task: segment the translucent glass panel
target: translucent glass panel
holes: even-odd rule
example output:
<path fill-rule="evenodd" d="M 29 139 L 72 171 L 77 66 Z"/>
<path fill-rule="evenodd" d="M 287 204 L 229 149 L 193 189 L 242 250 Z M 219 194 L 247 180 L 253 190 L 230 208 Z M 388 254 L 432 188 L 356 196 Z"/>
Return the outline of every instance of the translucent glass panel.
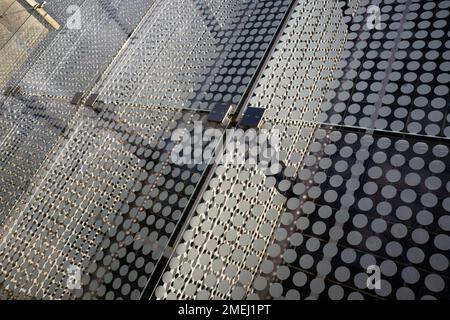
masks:
<path fill-rule="evenodd" d="M 54 100 L 46 98 L 18 96 L 18 97 L 4 98 L 4 102 L 0 101 L 0 203 L 0 224 L 6 218 L 23 193 L 27 190 L 33 176 L 38 170 L 51 150 L 65 131 L 75 111 L 73 106 L 64 101 Z"/>
<path fill-rule="evenodd" d="M 1 30 L 0 37 L 0 47 L 4 46 L 12 36 L 21 26 L 27 19 L 30 15 L 26 9 L 19 3 L 15 1 L 5 1 L 0 8 L 1 19 L 0 30 Z"/>
<path fill-rule="evenodd" d="M 257 275 L 257 271 L 264 258 L 283 209 L 286 199 L 278 185 L 277 179 L 278 175 L 268 173 L 267 167 L 247 161 L 240 163 L 230 163 L 224 158 L 222 163 L 216 166 L 214 174 L 198 205 L 177 249 L 177 255 L 173 257 L 169 269 L 162 278 L 162 284 L 155 292 L 155 298 L 172 299 L 244 299 L 253 291 L 252 284 Z M 279 153 L 279 160 L 284 164 L 286 172 L 295 172 L 300 164 L 309 141 L 314 131 L 309 124 L 296 124 L 284 125 L 280 122 L 269 122 L 264 128 L 269 134 L 278 131 L 280 139 L 277 149 Z"/>
<path fill-rule="evenodd" d="M 450 127 L 448 113 L 450 102 L 449 88 L 450 76 L 450 35 L 448 31 L 448 23 L 450 12 L 448 1 L 401 1 L 395 4 L 385 1 L 374 3 L 363 1 L 357 13 L 349 23 L 349 40 L 346 44 L 341 61 L 333 83 L 333 90 L 329 95 L 330 101 L 324 102 L 319 120 L 331 123 L 441 137 L 450 137 Z M 373 4 L 379 5 L 382 21 L 379 29 L 369 29 L 367 22 L 368 7 Z"/>
<path fill-rule="evenodd" d="M 192 135 L 197 120 L 204 123 L 205 115 L 178 111 L 173 108 L 155 108 L 112 105 L 104 105 L 94 110 L 82 109 L 65 136 L 65 140 L 52 153 L 33 180 L 33 187 L 10 215 L 0 232 L 0 260 L 1 288 L 4 293 L 23 294 L 36 298 L 129 299 L 139 299 L 160 260 L 171 251 L 178 223 L 184 219 L 185 209 L 204 170 L 205 165 L 179 165 L 172 161 L 171 154 L 175 144 L 171 139 L 173 130 L 184 128 Z M 82 279 L 81 288 L 72 290 L 66 285 L 70 267 L 80 268 Z"/>
<path fill-rule="evenodd" d="M 156 293 L 157 298 L 167 298 L 300 299 L 448 299 L 449 286 L 450 202 L 448 183 L 449 144 L 376 133 L 372 135 L 328 126 L 315 127 L 305 124 L 284 121 L 272 126 L 289 133 L 281 143 L 281 151 L 286 144 L 296 147 L 286 154 L 293 162 L 284 169 L 281 175 L 268 176 L 255 165 L 219 166 L 192 219 L 175 256 Z M 371 290 L 366 285 L 367 276 L 366 268 L 371 265 L 380 266 L 382 275 L 381 289 Z"/>
<path fill-rule="evenodd" d="M 123 101 L 147 105 L 155 105 L 209 109 L 216 103 L 238 103 L 257 67 L 291 1 L 267 1 L 245 0 L 223 1 L 198 1 L 177 0 L 175 1 L 161 1 L 144 21 L 126 49 L 121 54 L 98 88 L 104 101 Z"/>
<path fill-rule="evenodd" d="M 317 129 L 303 161 L 304 167 L 293 176 L 283 178 L 278 184 L 288 184 L 286 208 L 280 219 L 280 224 L 267 251 L 267 259 L 260 265 L 260 273 L 253 283 L 253 296 L 266 299 L 330 299 L 334 300 L 361 299 L 448 299 L 449 277 L 449 206 L 448 187 L 443 182 L 448 180 L 449 144 L 384 134 L 367 134 L 328 127 Z M 380 267 L 382 277 L 380 289 L 371 290 L 367 286 L 367 268 L 372 264 Z"/>
<path fill-rule="evenodd" d="M 449 50 L 444 20 L 449 14 L 448 1 L 419 3 L 415 1 L 396 3 L 388 1 L 352 3 L 318 1 L 298 3 L 260 78 L 248 105 L 266 108 L 265 126 L 282 131 L 285 140 L 281 142 L 282 173 L 268 177 L 258 165 L 218 166 L 198 206 L 180 245 L 155 294 L 155 298 L 168 299 L 182 298 L 283 299 L 448 299 L 450 247 L 449 142 L 435 137 L 445 135 L 448 104 L 448 73 L 446 60 Z M 367 7 L 372 4 L 381 5 L 382 29 L 369 29 Z M 367 287 L 367 268 L 372 265 L 380 266 L 382 280 L 381 288 L 373 290 Z M 339 124 L 334 126 L 321 121 Z M 401 135 L 394 131 L 408 132 Z"/>
<path fill-rule="evenodd" d="M 46 36 L 49 31 L 46 25 L 31 14 L 29 8 L 22 6 L 18 1 L 5 1 L 0 8 L 0 57 L 1 61 L 0 68 L 0 90 L 10 78 L 22 65 L 42 39 Z"/>
<path fill-rule="evenodd" d="M 75 10 L 80 7 L 85 0 L 58 0 L 56 1 L 47 1 L 41 12 L 43 15 L 34 10 L 27 3 L 23 2 L 24 8 L 21 12 L 26 12 L 31 16 L 28 20 L 33 21 L 36 19 L 46 27 L 46 34 L 41 35 L 38 42 L 37 39 L 34 47 L 28 47 L 26 59 L 22 60 L 17 60 L 15 71 L 10 73 L 9 78 L 5 85 L 16 86 L 21 79 L 34 64 L 37 57 L 49 46 L 60 31 L 64 29 L 68 20 L 75 17 Z M 36 27 L 24 33 L 29 37 L 36 33 Z M 55 24 L 49 24 L 51 20 L 57 23 Z M 8 54 L 5 53 L 5 59 L 8 59 Z M 10 55 L 14 56 L 15 52 L 10 52 Z M 27 24 L 25 22 L 24 28 Z M 34 26 L 30 24 L 32 28 Z"/>
<path fill-rule="evenodd" d="M 347 27 L 344 21 L 341 9 L 342 2 L 319 0 L 317 1 L 300 1 L 296 6 L 280 40 L 277 44 L 268 64 L 262 73 L 252 97 L 249 102 L 250 106 L 266 108 L 266 117 L 271 118 L 304 120 L 309 121 L 314 119 L 324 99 L 344 45 L 347 33 Z"/>
<path fill-rule="evenodd" d="M 21 12 L 15 19 L 0 17 L 2 73 L 10 84 L 20 84 L 22 92 L 12 97 L 0 96 L 0 298 L 125 299 L 153 298 L 296 299 L 448 299 L 450 247 L 449 146 L 447 130 L 449 101 L 448 30 L 449 1 L 384 0 L 340 1 L 296 1 L 278 39 L 273 38 L 292 1 L 146 0 L 47 1 L 46 10 L 63 26 L 55 32 L 33 14 Z M 179 164 L 171 156 L 176 147 L 171 135 L 182 127 L 191 137 L 201 124 L 204 130 L 220 126 L 206 120 L 210 109 L 220 103 L 239 104 L 250 83 L 256 83 L 246 106 L 265 108 L 263 126 L 272 138 L 278 134 L 279 172 L 269 172 L 263 163 Z M 70 105 L 70 100 L 77 91 L 101 93 L 94 107 Z M 381 267 L 382 289 L 369 290 L 366 285 L 368 265 Z M 380 5 L 382 26 L 374 30 L 367 25 L 369 5 Z M 69 22 L 71 4 L 80 7 L 80 28 Z M 80 271 L 79 288 L 67 286 L 72 269 Z M 0 2 L 0 13 L 7 11 L 15 2 L 6 0 Z M 209 141 L 201 140 L 203 151 Z"/>
<path fill-rule="evenodd" d="M 74 21 L 64 26 L 33 64 L 20 83 L 23 90 L 30 94 L 49 95 L 71 98 L 76 92 L 89 90 L 123 45 L 130 34 L 147 11 L 154 2 L 145 0 L 121 1 L 123 0 L 104 1 L 86 0 L 79 7 L 80 19 L 79 24 Z"/>
<path fill-rule="evenodd" d="M 82 6 L 84 2 L 89 0 L 47 0 L 44 7 L 46 12 L 57 21 L 60 25 L 64 26 L 71 17 L 73 17 L 74 11 L 68 8 L 74 8 Z M 97 1 L 100 2 L 102 1 Z"/>

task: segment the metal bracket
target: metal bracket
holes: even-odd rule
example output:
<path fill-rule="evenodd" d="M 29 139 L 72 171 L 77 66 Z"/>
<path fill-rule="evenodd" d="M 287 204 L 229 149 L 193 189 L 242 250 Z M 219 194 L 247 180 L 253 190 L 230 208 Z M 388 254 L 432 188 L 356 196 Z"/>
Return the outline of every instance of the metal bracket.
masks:
<path fill-rule="evenodd" d="M 263 108 L 248 107 L 245 111 L 245 112 L 243 116 L 239 122 L 239 126 L 249 128 L 259 128 L 261 124 L 266 110 Z"/>
<path fill-rule="evenodd" d="M 84 93 L 82 92 L 77 92 L 73 97 L 71 101 L 71 104 L 76 105 L 80 105 L 83 97 L 84 95 Z"/>
<path fill-rule="evenodd" d="M 95 103 L 96 103 L 99 96 L 99 94 L 97 93 L 93 93 L 88 96 L 86 100 L 85 105 L 89 107 L 93 107 Z"/>
<path fill-rule="evenodd" d="M 229 117 L 232 106 L 228 104 L 222 103 L 218 104 L 216 104 L 210 113 L 207 120 L 212 122 L 216 122 L 222 124 Z"/>
<path fill-rule="evenodd" d="M 7 87 L 6 88 L 4 92 L 4 95 L 7 96 L 11 95 L 11 93 L 13 89 L 13 87 L 9 86 Z"/>
<path fill-rule="evenodd" d="M 4 94 L 6 96 L 13 96 L 20 92 L 20 86 L 14 86 L 16 87 L 10 86 L 9 86 L 5 89 Z"/>

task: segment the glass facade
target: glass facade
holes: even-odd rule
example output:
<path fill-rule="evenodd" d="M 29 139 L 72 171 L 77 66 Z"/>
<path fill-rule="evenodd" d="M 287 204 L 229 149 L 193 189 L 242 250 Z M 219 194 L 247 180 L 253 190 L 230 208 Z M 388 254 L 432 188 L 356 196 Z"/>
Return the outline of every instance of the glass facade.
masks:
<path fill-rule="evenodd" d="M 449 299 L 450 219 L 450 93 L 450 0 L 376 0 L 372 1 L 298 0 L 48 0 L 45 5 L 29 0 L 0 0 L 0 245 L 0 299 L 286 299 L 357 300 Z M 255 152 L 244 148 L 262 136 L 275 144 L 277 164 L 270 166 L 263 160 L 270 152 L 263 148 L 256 150 L 258 162 L 247 161 Z M 369 269 L 379 269 L 380 282 L 371 288 Z M 245 161 L 228 161 L 231 154 Z M 232 137 L 243 140 L 234 146 Z"/>

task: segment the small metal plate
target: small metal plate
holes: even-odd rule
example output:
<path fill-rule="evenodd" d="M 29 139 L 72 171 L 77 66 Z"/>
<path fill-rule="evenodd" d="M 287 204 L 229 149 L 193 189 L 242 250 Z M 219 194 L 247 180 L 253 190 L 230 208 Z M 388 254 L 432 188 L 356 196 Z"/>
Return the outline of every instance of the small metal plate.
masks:
<path fill-rule="evenodd" d="M 20 86 L 18 86 L 14 87 L 10 92 L 10 95 L 13 96 L 17 94 L 17 92 L 18 94 L 20 90 Z"/>
<path fill-rule="evenodd" d="M 259 127 L 262 121 L 265 111 L 265 109 L 263 108 L 248 107 L 239 123 L 239 126 L 252 128 L 256 128 Z"/>
<path fill-rule="evenodd" d="M 216 104 L 211 112 L 208 117 L 208 121 L 220 123 L 223 123 L 224 121 L 228 116 L 230 112 L 232 107 L 231 105 L 222 103 L 223 104 Z"/>
<path fill-rule="evenodd" d="M 85 104 L 87 105 L 85 106 L 93 107 L 95 103 L 96 102 L 99 95 L 98 93 L 94 93 L 90 95 L 89 95 L 87 99 Z"/>
<path fill-rule="evenodd" d="M 5 96 L 9 96 L 11 93 L 13 89 L 13 87 L 9 86 L 5 88 L 4 94 Z"/>
<path fill-rule="evenodd" d="M 80 105 L 84 94 L 82 93 L 84 92 L 77 92 L 74 96 L 71 101 L 71 104 L 76 105 Z"/>

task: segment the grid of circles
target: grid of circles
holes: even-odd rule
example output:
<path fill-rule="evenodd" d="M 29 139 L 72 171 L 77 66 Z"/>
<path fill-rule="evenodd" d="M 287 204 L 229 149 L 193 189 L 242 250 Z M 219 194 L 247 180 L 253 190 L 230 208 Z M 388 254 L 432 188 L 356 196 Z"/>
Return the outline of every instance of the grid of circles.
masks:
<path fill-rule="evenodd" d="M 214 43 L 213 38 L 209 36 L 207 25 L 202 15 L 206 15 L 206 4 L 196 2 L 177 0 L 179 1 L 161 1 L 144 21 L 135 36 L 131 38 L 129 45 L 117 59 L 117 61 L 101 87 L 100 92 L 106 100 L 131 102 L 131 103 L 156 104 L 164 106 L 180 106 L 177 102 L 186 87 L 192 86 L 198 77 L 197 73 L 203 73 L 206 67 L 205 62 Z"/>
<path fill-rule="evenodd" d="M 363 1 L 357 15 L 351 21 L 348 38 L 340 64 L 341 70 L 336 73 L 329 99 L 322 106 L 323 113 L 318 117 L 319 121 L 341 124 L 436 136 L 450 137 L 448 114 L 450 98 L 448 86 L 450 79 L 450 34 L 447 26 L 450 13 L 450 4 L 449 0 L 420 2 L 416 0 L 395 1 L 387 0 L 373 2 Z M 381 30 L 369 30 L 367 24 L 369 17 L 367 11 L 368 5 L 379 5 L 381 12 Z"/>
<path fill-rule="evenodd" d="M 23 91 L 29 94 L 58 96 L 71 98 L 76 92 L 89 90 L 101 73 L 111 62 L 113 58 L 128 38 L 129 35 L 140 21 L 153 2 L 145 0 L 125 1 L 120 0 L 102 1 L 87 0 L 80 5 L 81 29 L 72 28 L 66 25 L 53 37 L 51 44 L 47 46 L 33 62 L 32 65 L 20 81 L 20 85 Z"/>
<path fill-rule="evenodd" d="M 147 145 L 145 141 L 141 142 L 131 135 L 127 142 L 136 145 L 136 153 L 143 160 L 145 164 L 126 199 L 118 209 L 120 213 L 103 244 L 103 250 L 99 251 L 89 266 L 82 290 L 76 292 L 76 296 L 83 299 L 139 299 L 145 287 L 151 278 L 160 259 L 166 259 L 167 249 L 173 244 L 175 227 L 182 218 L 184 210 L 204 169 L 204 165 L 179 165 L 172 163 L 170 156 L 173 145 L 170 141 L 171 133 L 173 126 L 169 125 L 163 133 Z M 178 112 L 171 109 L 168 114 L 173 116 L 169 120 L 173 123 L 178 122 L 177 128 L 186 128 L 191 134 L 194 129 L 194 121 L 206 121 L 199 114 Z M 141 108 L 141 116 L 146 113 L 146 108 Z M 162 113 L 167 111 L 158 110 Z"/>
<path fill-rule="evenodd" d="M 55 19 L 61 26 L 59 30 L 54 30 L 53 28 L 49 27 L 45 36 L 38 40 L 39 42 L 34 43 L 33 51 L 29 49 L 27 59 L 20 65 L 19 63 L 14 73 L 10 74 L 9 79 L 5 84 L 5 86 L 13 86 L 17 85 L 27 72 L 35 63 L 36 58 L 49 47 L 58 35 L 60 31 L 64 30 L 64 26 L 71 15 L 67 12 L 67 8 L 72 5 L 80 7 L 85 0 L 62 0 L 58 1 L 53 1 L 50 3 L 46 3 L 45 10 L 49 13 L 51 17 Z M 34 30 L 27 30 L 29 35 Z M 2 54 L 2 56 L 6 56 L 5 59 L 9 59 L 7 55 Z M 35 16 L 39 19 L 38 15 Z M 15 60 L 17 64 L 18 60 Z"/>
<path fill-rule="evenodd" d="M 339 208 L 339 200 L 332 191 L 322 193 L 320 186 L 327 183 L 332 163 L 331 159 L 339 149 L 339 140 L 345 138 L 322 129 L 315 129 L 311 143 L 304 147 L 307 153 L 302 162 L 302 167 L 290 177 L 286 177 L 278 184 L 287 184 L 286 197 L 286 210 L 281 215 L 279 225 L 275 232 L 267 251 L 265 260 L 261 263 L 259 275 L 253 284 L 254 291 L 248 298 L 279 298 L 283 296 L 289 299 L 303 299 L 309 296 L 309 287 L 300 288 L 304 286 L 292 287 L 292 278 L 300 268 L 310 269 L 314 264 L 318 265 L 327 255 L 324 247 L 331 247 L 332 236 L 325 233 L 328 227 L 331 231 L 333 226 L 332 218 L 315 224 L 309 222 L 309 218 L 314 217 L 319 211 L 321 217 L 330 218 Z M 328 189 L 324 186 L 323 190 L 333 190 L 340 186 L 336 183 L 351 179 L 350 167 L 354 164 L 350 160 L 345 166 L 340 162 L 339 176 L 334 175 L 331 188 L 328 184 Z M 313 269 L 296 276 L 295 283 L 299 284 L 297 277 L 308 278 L 312 284 L 317 275 Z M 353 149 L 357 150 L 360 146 L 353 134 L 344 140 L 354 142 L 347 154 Z M 302 260 L 298 260 L 301 256 L 301 250 L 309 250 Z"/>
<path fill-rule="evenodd" d="M 83 3 L 90 0 L 58 0 L 56 1 L 47 1 L 44 7 L 46 12 L 53 18 L 61 25 L 63 25 L 71 18 L 71 13 L 66 9 L 70 6 L 75 6 L 82 7 Z M 102 1 L 97 1 L 100 2 Z"/>
<path fill-rule="evenodd" d="M 446 165 L 449 155 L 449 145 L 425 140 L 409 140 L 393 135 L 389 138 L 376 133 L 372 136 L 347 130 L 322 127 L 309 147 L 309 153 L 304 159 L 304 165 L 290 191 L 280 226 L 274 233 L 273 244 L 269 246 L 266 259 L 261 265 L 261 274 L 254 283 L 255 293 L 253 297 L 283 299 L 442 299 L 448 298 L 450 245 L 449 171 Z M 365 270 L 371 265 L 378 265 L 381 270 L 381 289 L 369 290 L 366 284 L 368 275 Z"/>
<path fill-rule="evenodd" d="M 58 150 L 46 169 L 46 173 L 26 200 L 24 207 L 13 213 L 15 217 L 8 224 L 8 231 L 2 238 L 0 243 L 1 279 L 2 287 L 12 291 L 22 291 L 38 299 L 69 298 L 72 294 L 67 286 L 68 266 L 77 265 L 84 270 L 87 266 L 91 256 L 98 250 L 104 233 L 116 214 L 115 205 L 122 200 L 127 184 L 139 170 L 138 162 L 114 136 L 106 131 L 95 130 L 92 121 L 83 121 L 76 128 L 62 148 Z M 121 160 L 116 159 L 117 154 L 121 154 Z M 122 169 L 117 171 L 114 164 Z"/>
<path fill-rule="evenodd" d="M 275 49 L 249 102 L 250 105 L 267 108 L 266 117 L 294 119 L 309 121 L 315 117 L 328 89 L 329 82 L 338 62 L 347 31 L 347 27 L 342 18 L 343 17 L 341 7 L 344 2 L 317 0 L 310 2 L 300 1 L 295 7 L 282 36 Z"/>
<path fill-rule="evenodd" d="M 447 165 L 449 161 L 449 145 L 417 139 L 411 140 L 395 137 L 376 136 L 376 142 L 367 163 L 367 173 L 361 181 L 362 189 L 357 193 L 355 205 L 350 213 L 352 218 L 353 230 L 352 236 L 347 238 L 347 242 L 356 250 L 383 257 L 380 261 L 388 261 L 389 267 L 380 269 L 387 278 L 377 294 L 382 297 L 404 299 L 424 299 L 428 298 L 449 299 L 448 290 L 450 283 L 449 271 L 450 245 L 450 205 L 449 189 L 450 171 Z M 358 233 L 362 235 L 361 243 L 358 243 L 359 237 Z"/>
<path fill-rule="evenodd" d="M 345 1 L 344 3 L 343 12 L 344 10 L 345 21 L 349 21 L 347 20 L 350 19 L 350 16 L 354 16 L 361 2 L 361 0 L 348 0 L 350 1 Z"/>
<path fill-rule="evenodd" d="M 343 122 L 340 113 L 344 112 L 346 107 L 345 103 L 338 103 L 341 101 L 346 101 L 349 97 L 349 91 L 353 90 L 354 84 L 353 79 L 358 76 L 357 70 L 361 65 L 360 57 L 364 56 L 364 50 L 367 46 L 366 40 L 369 36 L 369 32 L 364 32 L 364 28 L 367 20 L 368 1 L 362 0 L 356 9 L 344 8 L 344 13 L 348 27 L 347 41 L 341 54 L 341 61 L 337 64 L 337 69 L 333 75 L 334 80 L 330 84 L 330 90 L 327 94 L 326 99 L 321 107 L 321 113 L 316 117 L 316 121 L 322 122 L 339 123 Z M 378 5 L 379 1 L 373 4 Z"/>
<path fill-rule="evenodd" d="M 34 179 L 35 189 L 31 191 L 9 218 L 0 232 L 1 269 L 0 286 L 4 292 L 16 294 L 20 292 L 36 298 L 129 299 L 139 299 L 156 266 L 170 243 L 177 224 L 182 218 L 184 210 L 204 169 L 203 165 L 179 165 L 172 163 L 170 156 L 174 143 L 170 140 L 174 129 L 185 128 L 192 133 L 195 121 L 205 122 L 205 117 L 197 113 L 183 112 L 173 108 L 147 107 L 115 105 L 102 106 L 94 110 L 82 109 L 79 119 L 75 121 L 67 140 L 55 149 L 52 156 Z M 71 265 L 80 266 L 82 273 L 82 288 L 77 290 L 67 290 L 67 268 Z"/>
<path fill-rule="evenodd" d="M 3 221 L 19 198 L 27 189 L 32 178 L 42 164 L 52 148 L 64 133 L 75 113 L 75 108 L 64 101 L 52 100 L 43 98 L 18 96 L 5 98 L 3 104 L 0 100 L 0 204 L 0 223 Z"/>
<path fill-rule="evenodd" d="M 49 30 L 45 24 L 29 12 L 18 1 L 2 2 L 0 9 L 1 20 L 0 27 L 0 58 L 2 62 L 0 65 L 0 90 L 5 84 L 16 70 L 20 68 L 29 55 L 42 39 L 48 34 Z"/>
<path fill-rule="evenodd" d="M 258 164 L 254 165 L 249 163 L 233 164 L 228 163 L 219 165 L 209 183 L 209 188 L 203 193 L 202 200 L 197 207 L 194 215 L 189 222 L 189 227 L 183 235 L 183 241 L 176 247 L 176 254 L 170 262 L 168 271 L 163 274 L 162 282 L 155 292 L 155 297 L 160 299 L 191 298 L 199 299 L 222 298 L 240 299 L 246 297 L 258 267 L 263 257 L 285 200 L 284 196 L 277 191 L 276 178 L 270 175 Z M 280 135 L 281 139 L 279 146 L 280 160 L 287 164 L 284 170 L 286 175 L 296 171 L 296 167 L 301 161 L 304 149 L 313 131 L 308 123 L 303 126 L 283 125 L 284 121 L 276 121 L 265 126 L 269 133 L 276 129 L 281 131 Z"/>
<path fill-rule="evenodd" d="M 213 251 L 215 261 L 203 263 L 195 250 L 201 250 L 207 256 L 213 244 L 194 240 L 191 231 L 177 249 L 183 265 L 175 258 L 157 293 L 159 297 L 304 298 L 354 299 L 369 298 L 448 298 L 449 221 L 448 146 L 443 142 L 405 138 L 393 134 L 383 138 L 376 132 L 368 150 L 361 143 L 364 134 L 331 129 L 312 131 L 299 129 L 303 125 L 285 120 L 268 127 L 281 128 L 287 137 L 281 142 L 286 165 L 282 176 L 266 177 L 257 168 L 245 167 L 218 169 L 190 228 L 219 242 L 223 240 L 209 227 L 212 220 L 204 206 L 213 206 L 219 228 L 228 228 L 229 221 L 219 220 L 218 208 L 227 208 L 227 213 L 246 218 L 227 243 L 236 254 L 223 259 Z M 202 171 L 201 167 L 178 167 L 167 162 L 171 124 L 189 122 L 201 116 L 178 112 L 165 106 L 209 107 L 204 101 L 228 101 L 225 96 L 204 95 L 204 90 L 222 92 L 211 85 L 217 78 L 202 76 L 211 70 L 211 61 L 221 64 L 220 72 L 229 73 L 244 47 L 226 47 L 221 54 L 211 50 L 229 36 L 225 33 L 213 35 L 220 28 L 239 35 L 231 17 L 243 8 L 237 4 L 212 0 L 200 5 L 202 14 L 210 14 L 204 21 L 188 28 L 191 33 L 182 46 L 177 46 L 176 38 L 187 33 L 173 24 L 167 58 L 156 58 L 152 68 L 161 74 L 170 70 L 158 93 L 176 78 L 178 87 L 166 94 L 173 100 L 151 100 L 164 107 L 149 113 L 136 107 L 119 105 L 101 109 L 99 118 L 94 114 L 73 130 L 63 152 L 64 158 L 53 158 L 35 180 L 37 188 L 22 209 L 14 212 L 0 229 L 0 253 L 9 269 L 0 275 L 0 289 L 6 296 L 104 298 L 139 298 L 170 240 L 174 228 Z M 360 10 L 350 6 L 346 13 L 356 12 L 338 71 L 326 98 L 332 102 L 322 104 L 323 113 L 316 120 L 381 129 L 448 136 L 448 45 L 448 35 L 443 32 L 447 24 L 449 1 L 418 3 L 414 1 L 362 2 Z M 71 106 L 56 100 L 20 97 L 20 109 L 15 98 L 0 97 L 0 129 L 2 154 L 0 160 L 8 165 L 0 178 L 21 190 L 26 186 L 23 177 L 31 177 L 65 127 Z M 83 289 L 72 293 L 65 289 L 66 266 L 69 260 L 83 268 Z M 367 5 L 379 3 L 383 14 L 384 30 L 367 32 Z M 382 273 L 382 290 L 371 291 L 365 288 L 365 268 L 372 264 L 380 265 Z M 260 213 L 260 207 L 271 207 L 262 214 L 269 221 L 263 245 L 246 205 Z M 217 197 L 233 197 L 235 185 L 252 190 L 242 204 L 215 203 Z M 123 73 L 140 78 L 129 66 L 135 60 L 130 60 L 107 81 L 118 84 Z M 27 91 L 40 94 L 73 95 L 60 82 L 53 91 Z M 57 220 L 60 207 L 79 214 Z M 86 190 L 96 190 L 80 205 L 75 198 Z M 122 174 L 110 181 L 104 176 L 123 167 Z M 9 186 L 2 202 L 18 197 Z M 50 239 L 68 238 L 66 243 L 43 241 L 40 233 Z M 74 172 L 78 165 L 74 159 L 81 160 L 88 172 Z M 343 198 L 353 204 L 345 215 L 342 209 Z M 196 43 L 189 47 L 189 59 L 181 59 L 190 40 Z M 314 99 L 323 93 L 319 84 L 310 95 Z M 162 29 L 156 29 L 154 36 L 164 45 Z M 111 6 L 100 1 L 98 6 L 108 6 L 108 17 L 116 16 Z M 188 11 L 187 21 L 203 20 Z M 41 269 L 52 272 L 49 280 L 42 277 Z M 278 217 L 285 198 L 288 210 Z M 282 100 L 277 102 L 289 101 L 289 91 L 284 91 Z M 66 29 L 55 39 L 61 45 Z M 181 62 L 171 69 L 170 59 Z M 275 116 L 286 117 L 280 107 Z M 23 262 L 22 251 L 32 259 Z M 33 218 L 37 212 L 44 214 L 37 221 Z M 374 93 L 381 93 L 381 101 L 375 100 Z M 288 55 L 296 48 L 288 47 L 284 54 Z M 273 58 L 266 73 L 275 67 Z M 86 209 L 91 213 L 81 217 L 80 212 Z M 239 25 L 247 26 L 247 21 L 243 18 Z M 256 259 L 253 250 L 261 248 Z M 268 1 L 267 8 L 278 2 Z M 271 196 L 262 200 L 269 189 Z M 293 181 L 298 171 L 299 183 Z M 289 42 L 286 36 L 279 45 Z M 189 251 L 188 242 L 196 245 Z M 124 50 L 132 56 L 138 53 Z M 306 146 L 310 154 L 304 157 Z M 338 244 L 329 241 L 339 238 Z M 143 45 L 137 37 L 133 41 Z M 219 285 L 211 290 L 212 283 Z"/>
<path fill-rule="evenodd" d="M 118 58 L 116 63 L 99 86 L 99 91 L 106 101 L 126 101 L 132 103 L 193 108 L 198 109 L 210 109 L 216 103 L 226 102 L 235 104 L 239 102 L 291 1 L 287 0 L 270 1 L 238 0 L 225 2 L 211 1 L 194 1 L 179 0 L 160 3 L 144 21 L 136 36 L 132 38 L 129 45 Z"/>

